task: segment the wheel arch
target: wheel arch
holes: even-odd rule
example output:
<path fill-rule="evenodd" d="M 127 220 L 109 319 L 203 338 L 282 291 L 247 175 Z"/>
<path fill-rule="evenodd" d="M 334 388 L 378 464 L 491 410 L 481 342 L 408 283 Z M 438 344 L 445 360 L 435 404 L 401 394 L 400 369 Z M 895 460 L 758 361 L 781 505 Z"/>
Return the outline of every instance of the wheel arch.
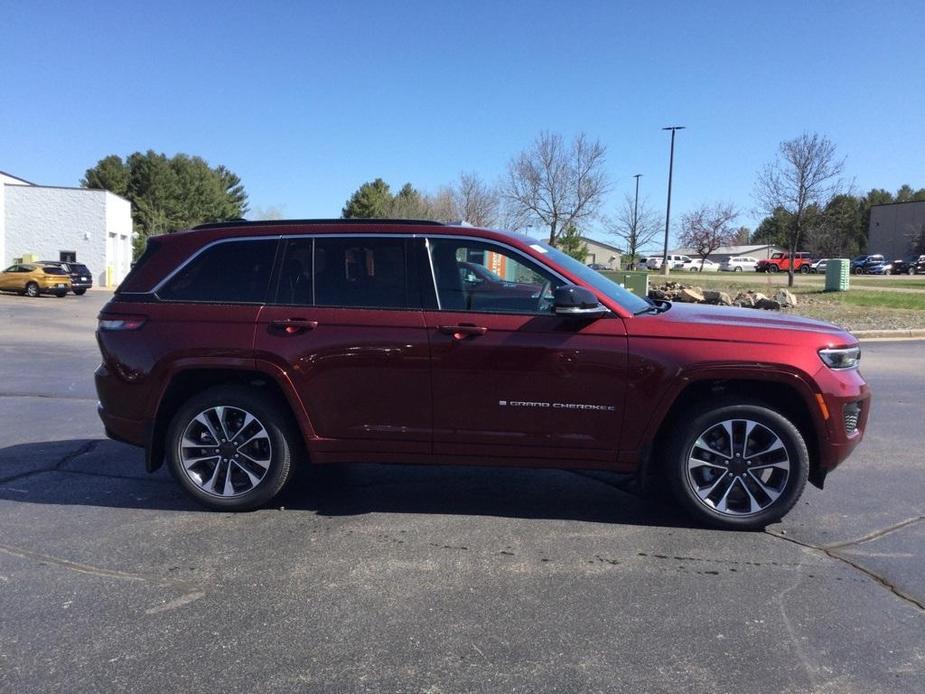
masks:
<path fill-rule="evenodd" d="M 669 434 L 686 413 L 722 398 L 740 398 L 745 402 L 764 406 L 779 412 L 796 426 L 804 440 L 810 456 L 809 482 L 822 489 L 826 472 L 820 461 L 821 442 L 819 437 L 824 436 L 825 424 L 819 417 L 813 391 L 800 378 L 794 377 L 789 382 L 778 378 L 758 378 L 742 374 L 723 377 L 709 376 L 689 380 L 664 409 L 664 415 L 659 419 L 655 419 L 647 432 L 644 442 L 644 449 L 649 449 L 648 460 L 644 462 L 642 473 L 645 477 L 659 473 L 660 462 L 663 458 Z"/>
<path fill-rule="evenodd" d="M 269 394 L 280 403 L 292 418 L 292 422 L 302 434 L 303 442 L 312 432 L 307 417 L 285 374 L 276 374 L 270 369 L 235 367 L 225 365 L 205 366 L 199 365 L 175 370 L 171 373 L 168 381 L 158 400 L 155 414 L 148 427 L 146 451 L 146 470 L 151 473 L 163 465 L 165 452 L 164 442 L 170 422 L 180 406 L 196 393 L 218 385 L 240 385 L 257 389 Z"/>

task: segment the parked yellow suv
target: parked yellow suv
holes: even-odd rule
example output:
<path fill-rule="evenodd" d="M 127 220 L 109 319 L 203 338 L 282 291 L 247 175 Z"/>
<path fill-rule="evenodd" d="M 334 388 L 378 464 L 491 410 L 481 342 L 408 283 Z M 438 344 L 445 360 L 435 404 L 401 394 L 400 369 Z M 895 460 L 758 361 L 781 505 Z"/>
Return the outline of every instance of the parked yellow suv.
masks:
<path fill-rule="evenodd" d="M 46 267 L 36 264 L 15 264 L 0 273 L 0 291 L 10 291 L 32 297 L 36 297 L 43 293 L 52 294 L 60 298 L 66 295 L 71 286 L 70 276 L 62 269 L 54 267 Z"/>

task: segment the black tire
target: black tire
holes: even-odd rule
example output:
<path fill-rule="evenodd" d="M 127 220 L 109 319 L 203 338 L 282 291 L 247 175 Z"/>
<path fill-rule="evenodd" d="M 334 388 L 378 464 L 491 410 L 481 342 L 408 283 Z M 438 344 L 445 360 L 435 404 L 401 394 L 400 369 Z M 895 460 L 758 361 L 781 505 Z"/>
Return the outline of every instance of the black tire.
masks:
<path fill-rule="evenodd" d="M 913 275 L 917 274 L 916 269 L 915 267 L 910 267 L 907 272 L 908 275 Z"/>
<path fill-rule="evenodd" d="M 773 264 L 769 264 L 768 267 L 768 271 L 772 273 L 776 273 L 779 272 L 779 268 L 777 265 Z"/>
<path fill-rule="evenodd" d="M 734 272 L 742 272 L 743 270 L 744 269 L 740 266 L 738 266 L 734 268 Z"/>
<path fill-rule="evenodd" d="M 856 267 L 854 271 L 854 274 L 859 275 L 864 274 L 864 272 L 863 268 L 859 267 Z"/>
<path fill-rule="evenodd" d="M 780 413 L 762 404 L 726 402 L 715 405 L 677 428 L 669 440 L 665 462 L 670 485 L 675 497 L 691 516 L 711 526 L 731 530 L 747 530 L 760 529 L 781 519 L 794 505 L 804 491 L 809 469 L 809 454 L 804 440 L 796 426 Z M 733 456 L 735 446 L 722 447 L 730 452 L 725 473 L 722 466 L 699 466 L 689 471 L 688 462 L 696 452 L 696 460 L 708 459 L 721 462 L 724 456 L 713 455 L 716 449 L 696 446 L 697 441 L 709 436 L 723 436 L 722 423 L 733 420 L 746 420 L 756 423 L 751 435 L 742 442 L 741 454 Z M 749 442 L 760 447 L 776 438 L 782 447 L 748 461 Z M 702 493 L 709 489 L 716 490 L 703 500 L 694 489 L 697 479 L 703 480 Z M 737 432 L 741 440 L 747 424 L 732 424 L 733 440 Z M 786 455 L 787 472 L 769 464 L 785 464 L 775 459 Z M 756 480 L 765 475 L 769 478 L 760 484 Z M 756 479 L 753 472 L 763 466 Z M 778 496 L 772 497 L 766 490 L 772 490 Z M 725 495 L 720 499 L 710 498 L 720 494 Z M 732 480 L 728 485 L 721 478 Z M 746 502 L 750 508 L 742 508 Z"/>
<path fill-rule="evenodd" d="M 300 457 L 302 446 L 301 436 L 288 410 L 273 397 L 257 389 L 234 385 L 213 387 L 191 398 L 180 407 L 172 419 L 168 429 L 165 445 L 168 467 L 182 488 L 202 504 L 212 509 L 230 511 L 249 511 L 267 504 L 285 487 L 292 477 L 296 459 Z M 181 460 L 181 442 L 188 428 L 193 426 L 197 416 L 218 406 L 251 413 L 266 432 L 270 457 L 262 478 L 247 490 L 230 497 L 207 491 L 204 486 L 194 481 L 195 472 L 188 473 Z M 232 461 L 230 455 L 223 461 L 219 455 L 210 471 L 215 482 L 212 490 L 229 475 L 228 470 L 234 470 L 239 481 L 249 477 L 243 467 Z M 191 457 L 195 457 L 197 449 L 185 445 L 184 450 L 193 450 Z M 220 464 L 225 466 L 215 473 Z M 205 472 L 199 477 L 203 478 L 209 473 Z"/>
<path fill-rule="evenodd" d="M 67 292 L 66 290 L 60 290 L 54 292 L 54 296 L 58 298 L 63 298 L 66 296 Z"/>
<path fill-rule="evenodd" d="M 802 265 L 800 268 L 800 273 L 803 274 L 808 274 L 811 268 L 807 265 Z"/>
<path fill-rule="evenodd" d="M 40 292 L 38 284 L 34 282 L 28 282 L 23 293 L 27 296 L 31 298 L 35 298 L 39 296 Z"/>
<path fill-rule="evenodd" d="M 78 289 L 74 289 L 72 290 L 75 295 L 80 296 L 84 295 L 88 289 L 84 288 L 80 288 Z"/>

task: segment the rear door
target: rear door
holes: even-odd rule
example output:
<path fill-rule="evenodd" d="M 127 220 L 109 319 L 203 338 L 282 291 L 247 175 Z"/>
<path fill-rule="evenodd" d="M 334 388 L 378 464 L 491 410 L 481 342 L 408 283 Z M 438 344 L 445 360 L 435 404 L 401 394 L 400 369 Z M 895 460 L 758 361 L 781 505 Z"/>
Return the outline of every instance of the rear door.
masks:
<path fill-rule="evenodd" d="M 588 322 L 558 317 L 551 310 L 552 289 L 565 281 L 512 247 L 477 240 L 435 236 L 426 241 L 435 302 L 424 314 L 432 350 L 434 429 L 434 453 L 446 456 L 465 456 L 457 462 L 479 464 L 483 457 L 544 459 L 555 465 L 567 460 L 607 462 L 615 458 L 623 415 L 626 339 L 622 321 L 615 316 Z M 479 264 L 492 274 L 492 282 L 468 283 L 472 264 Z"/>
<path fill-rule="evenodd" d="M 416 274 L 408 268 L 409 239 L 393 235 L 367 236 L 351 234 L 342 236 L 326 235 L 285 239 L 274 301 L 259 314 L 255 340 L 257 358 L 275 363 L 288 374 L 305 407 L 316 436 L 315 449 L 337 452 L 368 451 L 431 453 L 431 390 L 429 349 Z"/>

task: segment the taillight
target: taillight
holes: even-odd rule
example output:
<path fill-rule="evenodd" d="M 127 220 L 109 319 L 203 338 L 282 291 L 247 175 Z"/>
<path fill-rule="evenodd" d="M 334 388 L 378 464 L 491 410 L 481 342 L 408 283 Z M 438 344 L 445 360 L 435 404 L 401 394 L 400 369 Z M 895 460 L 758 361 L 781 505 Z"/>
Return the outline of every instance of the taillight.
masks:
<path fill-rule="evenodd" d="M 98 325 L 100 331 L 119 331 L 136 330 L 142 327 L 146 321 L 145 317 L 139 316 L 112 316 L 104 318 L 100 318 Z"/>

